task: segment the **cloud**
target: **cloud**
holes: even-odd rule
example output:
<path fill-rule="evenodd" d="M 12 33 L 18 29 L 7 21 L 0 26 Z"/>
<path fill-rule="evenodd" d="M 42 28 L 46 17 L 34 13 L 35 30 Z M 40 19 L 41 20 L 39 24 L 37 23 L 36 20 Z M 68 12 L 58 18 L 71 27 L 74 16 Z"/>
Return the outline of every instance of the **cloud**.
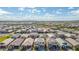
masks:
<path fill-rule="evenodd" d="M 56 16 L 54 14 L 46 13 L 45 13 L 44 17 L 51 17 Z"/>
<path fill-rule="evenodd" d="M 34 13 L 38 10 L 36 9 L 34 9 L 33 8 L 32 13 Z"/>
<path fill-rule="evenodd" d="M 79 15 L 79 8 L 78 10 L 74 10 L 70 12 L 71 14 L 75 15 Z"/>
<path fill-rule="evenodd" d="M 34 8 L 34 10 L 33 8 L 31 12 L 32 14 L 37 13 L 41 13 L 41 10 L 38 10 Z"/>
<path fill-rule="evenodd" d="M 56 14 L 61 14 L 61 12 L 60 11 L 56 11 Z"/>
<path fill-rule="evenodd" d="M 11 14 L 13 13 L 6 11 L 5 11 L 2 9 L 0 9 L 0 15 Z"/>
<path fill-rule="evenodd" d="M 31 13 L 31 9 L 26 9 L 28 10 L 26 11 Z"/>
<path fill-rule="evenodd" d="M 32 9 L 31 13 L 33 14 L 34 13 L 38 10 L 36 9 Z"/>
<path fill-rule="evenodd" d="M 23 19 L 35 20 L 40 21 L 44 21 L 42 20 L 46 21 L 51 20 L 56 16 L 54 15 L 49 13 L 45 13 L 45 14 L 41 16 L 35 15 L 31 15 L 27 16 L 27 14 L 24 18 L 23 16 Z"/>
<path fill-rule="evenodd" d="M 18 7 L 18 10 L 23 11 L 26 9 L 24 7 L 20 7 L 19 9 Z"/>
<path fill-rule="evenodd" d="M 74 9 L 74 7 L 70 7 L 67 9 Z"/>
<path fill-rule="evenodd" d="M 46 9 L 44 8 L 40 9 L 44 12 L 46 12 Z"/>

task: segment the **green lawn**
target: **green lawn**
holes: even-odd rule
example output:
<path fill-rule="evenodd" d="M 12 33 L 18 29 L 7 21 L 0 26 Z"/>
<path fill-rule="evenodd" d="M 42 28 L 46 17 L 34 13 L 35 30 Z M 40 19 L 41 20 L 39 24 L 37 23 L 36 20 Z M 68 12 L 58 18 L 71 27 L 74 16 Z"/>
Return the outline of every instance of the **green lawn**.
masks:
<path fill-rule="evenodd" d="M 0 42 L 1 42 L 11 37 L 10 35 L 5 35 L 0 37 Z"/>

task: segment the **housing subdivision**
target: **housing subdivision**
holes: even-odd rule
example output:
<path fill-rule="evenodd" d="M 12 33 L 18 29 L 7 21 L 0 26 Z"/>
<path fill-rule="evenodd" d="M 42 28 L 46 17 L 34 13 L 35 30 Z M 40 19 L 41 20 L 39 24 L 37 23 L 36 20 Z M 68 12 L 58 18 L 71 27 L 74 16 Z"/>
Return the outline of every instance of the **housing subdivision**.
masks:
<path fill-rule="evenodd" d="M 6 21 L 1 21 L 0 24 L 0 51 L 79 51 L 79 23 L 77 22 L 73 22 L 75 21 L 71 22 L 67 21 L 68 22 L 58 21 L 60 22 L 46 21 L 14 21 L 10 22 L 12 21 L 8 21 L 4 22 Z"/>

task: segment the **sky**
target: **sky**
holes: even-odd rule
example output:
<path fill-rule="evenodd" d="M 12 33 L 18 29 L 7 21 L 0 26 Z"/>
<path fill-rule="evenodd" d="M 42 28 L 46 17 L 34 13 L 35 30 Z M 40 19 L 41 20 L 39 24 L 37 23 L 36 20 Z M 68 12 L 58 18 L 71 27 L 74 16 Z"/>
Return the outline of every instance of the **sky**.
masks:
<path fill-rule="evenodd" d="M 30 7 L 0 7 L 0 21 L 69 21 L 73 20 L 71 21 L 75 20 L 79 20 L 79 7 L 32 7 L 34 8 Z"/>

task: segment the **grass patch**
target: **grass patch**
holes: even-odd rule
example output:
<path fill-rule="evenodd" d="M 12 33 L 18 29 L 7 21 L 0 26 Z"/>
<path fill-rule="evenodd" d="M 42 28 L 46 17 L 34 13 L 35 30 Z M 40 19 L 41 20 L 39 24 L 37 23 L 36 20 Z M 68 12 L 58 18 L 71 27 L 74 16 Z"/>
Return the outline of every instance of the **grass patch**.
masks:
<path fill-rule="evenodd" d="M 1 42 L 11 37 L 11 35 L 4 35 L 0 37 L 0 42 Z"/>

